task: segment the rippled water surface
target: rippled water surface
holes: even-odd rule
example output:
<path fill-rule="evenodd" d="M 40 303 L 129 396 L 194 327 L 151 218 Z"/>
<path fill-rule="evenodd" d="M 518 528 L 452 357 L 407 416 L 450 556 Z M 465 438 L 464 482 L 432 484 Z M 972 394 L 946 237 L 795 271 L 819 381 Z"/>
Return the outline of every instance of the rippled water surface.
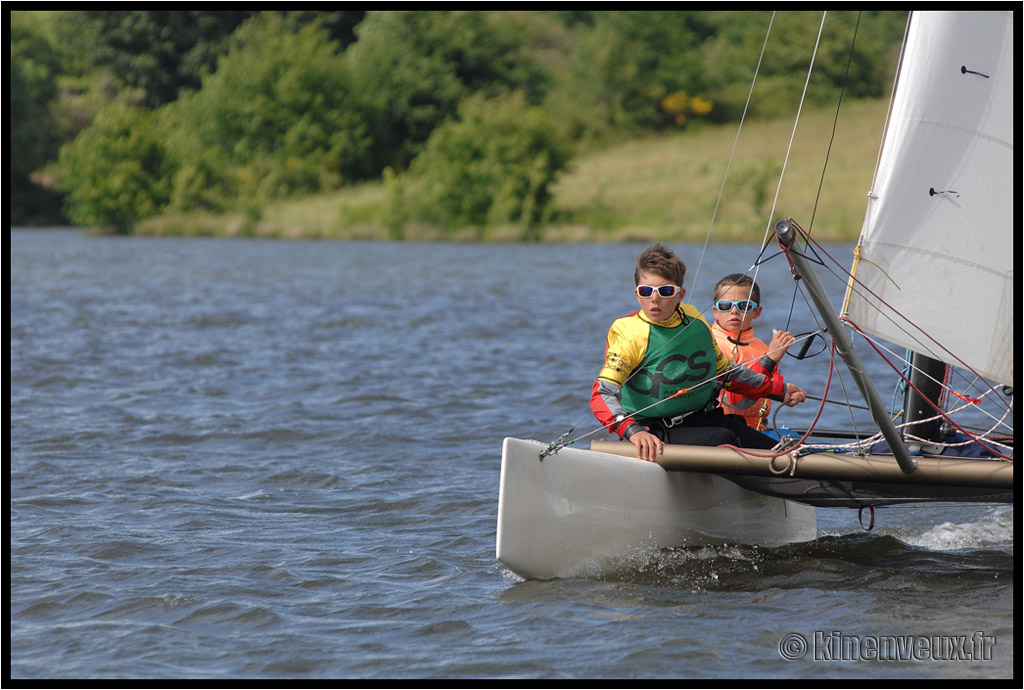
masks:
<path fill-rule="evenodd" d="M 819 511 L 819 540 L 775 549 L 735 546 L 630 554 L 598 576 L 549 582 L 522 582 L 493 558 L 500 445 L 506 435 L 549 441 L 577 423 L 588 429 L 588 389 L 602 361 L 605 331 L 613 318 L 633 310 L 631 265 L 642 245 L 484 245 L 90 237 L 69 229 L 10 232 L 9 660 L 13 678 L 442 678 L 1010 677 L 1015 655 L 1013 509 L 987 506 L 931 506 L 880 510 L 874 531 L 862 530 L 853 511 Z M 887 636 L 959 640 L 972 656 L 883 661 L 845 656 L 837 651 Z M 691 297 L 704 308 L 716 278 L 751 266 L 757 246 L 710 246 Z M 772 323 L 788 319 L 793 283 L 783 263 L 769 262 L 759 270 Z M 821 364 L 787 363 L 786 373 L 811 391 Z M 675 246 L 695 271 L 701 246 Z M 796 409 L 787 423 L 799 427 L 813 411 Z M 830 426 L 842 426 L 845 413 L 831 412 Z"/>

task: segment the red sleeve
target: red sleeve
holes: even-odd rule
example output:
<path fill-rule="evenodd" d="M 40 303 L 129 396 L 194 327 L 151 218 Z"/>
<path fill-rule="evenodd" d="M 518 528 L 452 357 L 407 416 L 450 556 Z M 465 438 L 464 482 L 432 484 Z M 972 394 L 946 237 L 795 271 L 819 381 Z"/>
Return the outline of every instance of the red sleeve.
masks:
<path fill-rule="evenodd" d="M 727 378 L 724 384 L 725 389 L 731 393 L 735 393 L 751 399 L 759 399 L 765 397 L 780 401 L 784 400 L 785 388 L 785 381 L 783 376 L 776 371 L 770 372 L 758 362 L 754 361 L 744 365 L 735 365 L 734 369 L 746 369 L 763 377 L 763 381 L 758 385 L 731 378 Z"/>
<path fill-rule="evenodd" d="M 632 424 L 636 423 L 636 419 L 629 416 L 623 416 L 625 411 L 621 404 L 621 389 L 613 383 L 605 381 L 599 378 L 595 380 L 592 390 L 590 405 L 592 411 L 598 421 L 608 432 L 617 434 L 620 438 L 624 438 L 623 434 Z M 622 421 L 617 421 L 620 417 Z"/>

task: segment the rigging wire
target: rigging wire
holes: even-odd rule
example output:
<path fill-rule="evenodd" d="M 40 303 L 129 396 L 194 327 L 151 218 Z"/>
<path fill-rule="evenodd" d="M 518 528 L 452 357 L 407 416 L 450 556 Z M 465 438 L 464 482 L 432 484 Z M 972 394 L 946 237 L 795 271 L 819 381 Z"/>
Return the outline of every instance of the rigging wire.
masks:
<path fill-rule="evenodd" d="M 771 33 L 776 15 L 774 10 L 769 21 L 761 51 L 756 65 L 748 94 L 733 143 L 733 147 L 728 160 L 720 189 L 706 235 L 700 258 L 691 281 L 691 290 L 695 290 L 697 278 L 699 274 L 721 203 L 731 167 L 733 162 L 742 130 L 749 108 L 754 90 Z"/>
<path fill-rule="evenodd" d="M 868 195 L 872 199 L 875 195 L 873 191 L 877 182 L 878 172 L 882 159 L 882 154 L 888 134 L 899 77 L 902 68 L 910 27 L 912 13 L 908 12 L 897 65 L 894 75 L 882 133 L 872 178 L 871 190 Z"/>
<path fill-rule="evenodd" d="M 623 420 L 616 420 L 609 424 L 600 426 L 568 441 L 567 438 L 583 420 L 581 420 L 552 444 L 541 455 L 545 457 L 565 446 L 571 445 L 601 431 L 610 431 L 610 427 L 619 423 Z M 728 374 L 730 369 L 725 370 L 679 391 L 672 395 L 657 401 L 648 406 L 634 412 L 630 415 L 642 417 L 643 413 L 678 396 L 705 385 L 711 385 Z M 817 332 L 806 333 L 805 339 L 813 337 Z"/>
<path fill-rule="evenodd" d="M 850 399 L 850 394 L 844 379 L 841 367 L 835 367 L 835 341 L 830 337 L 831 345 L 829 361 L 830 366 L 829 381 L 831 381 L 832 371 L 835 371 L 850 418 L 850 424 L 855 434 L 860 435 L 860 432 Z M 814 320 L 818 330 L 813 333 L 827 333 L 828 329 L 820 321 L 818 312 L 809 301 L 804 291 L 799 289 L 797 284 L 794 295 L 799 294 L 803 300 L 807 312 Z M 805 257 L 809 260 L 820 264 L 824 263 L 819 257 Z M 792 267 L 792 262 L 788 255 L 788 251 L 795 251 L 795 246 L 787 250 L 787 259 Z M 827 388 L 822 397 L 827 397 Z"/>
<path fill-rule="evenodd" d="M 769 243 L 769 234 L 771 226 L 771 219 L 774 215 L 786 169 L 792 150 L 802 111 L 810 81 L 817 53 L 820 45 L 827 12 L 823 12 L 811 57 L 801 97 L 794 122 L 782 168 L 776 188 L 769 219 L 769 223 L 762 241 L 762 248 L 757 260 L 753 266 L 754 272 L 753 278 L 756 282 L 757 274 L 761 264 L 767 262 L 762 257 Z M 728 177 L 730 171 L 744 123 L 747 115 L 759 72 L 761 67 L 776 16 L 776 12 L 773 12 L 767 28 L 765 37 L 755 70 L 755 74 L 750 87 L 744 109 L 726 168 L 719 194 L 713 213 L 697 267 L 691 280 L 691 289 L 695 289 L 696 283 L 708 246 L 713 228 L 721 202 Z M 567 437 L 584 421 L 585 415 L 568 431 L 551 444 L 542 456 L 555 452 L 560 447 L 571 444 L 601 430 L 597 429 L 589 433 L 566 442 Z M 656 356 L 687 328 L 694 322 L 690 322 L 657 351 L 645 357 L 645 361 Z M 792 319 L 796 295 L 795 291 L 787 323 L 787 328 Z M 819 322 L 817 331 L 813 331 L 806 336 L 813 337 L 816 333 L 823 332 L 823 328 Z M 852 62 L 852 46 L 851 48 L 851 56 L 848 61 L 847 70 L 848 75 L 850 62 Z M 835 125 L 834 123 L 832 141 L 835 136 Z M 841 384 L 845 390 L 842 380 L 841 374 L 839 374 Z M 723 375 L 724 373 L 710 379 L 713 380 Z M 823 182 L 819 182 L 819 197 L 821 186 Z M 823 398 L 821 407 L 823 409 L 825 403 Z M 816 419 L 821 416 L 820 408 Z M 824 168 L 821 179 L 824 180 Z M 814 313 L 813 309 L 809 309 L 810 313 Z M 838 120 L 838 106 L 836 118 Z M 828 149 L 831 149 L 831 141 Z M 827 169 L 827 157 L 825 167 Z M 639 414 L 642 410 L 634 414 Z M 806 304 L 806 295 L 804 299 Z"/>
<path fill-rule="evenodd" d="M 972 434 L 961 426 L 958 422 L 954 421 L 949 413 L 944 411 L 938 406 L 934 404 L 922 393 L 913 384 L 909 379 L 905 379 L 908 386 L 916 392 L 924 400 L 939 413 L 941 417 L 960 432 L 997 456 L 1006 459 L 1010 458 L 990 448 L 983 442 L 981 438 Z M 874 348 L 881 358 L 895 371 L 899 374 L 900 370 L 884 355 L 880 345 L 876 344 L 874 340 L 866 336 L 863 331 L 852 322 L 847 320 L 855 329 L 859 334 L 865 337 L 865 341 Z M 974 401 L 966 400 L 967 403 L 974 405 Z M 995 392 L 994 388 L 989 392 Z"/>
<path fill-rule="evenodd" d="M 871 303 L 878 313 L 899 329 L 909 338 L 920 344 L 924 350 L 929 351 L 933 346 L 943 351 L 951 360 L 956 362 L 958 367 L 970 372 L 981 381 L 986 381 L 987 387 L 996 391 L 998 397 L 1007 407 L 1011 404 L 1003 398 L 994 385 L 987 383 L 986 379 L 925 331 L 857 279 L 853 273 L 842 268 L 838 261 L 829 255 L 822 246 L 811 238 L 805 235 L 810 246 L 811 243 L 835 265 L 839 267 L 853 286 L 860 288 L 876 302 L 890 310 L 892 315 L 884 311 L 870 300 L 865 299 L 865 303 Z M 853 327 L 858 328 L 849 318 L 841 315 L 841 320 Z M 794 223 L 794 227 L 804 232 Z M 860 292 L 856 293 L 864 298 Z M 900 318 L 898 322 L 894 316 Z"/>
<path fill-rule="evenodd" d="M 699 260 L 691 280 L 691 292 L 695 291 L 696 281 L 705 256 L 711 235 L 724 192 L 743 126 L 747 115 L 757 79 L 764 57 L 776 15 L 774 10 L 769 21 L 762 47 L 755 69 L 754 74 L 726 168 L 716 203 L 712 215 Z M 545 451 L 541 455 L 542 459 L 547 455 L 557 452 L 558 448 L 571 444 L 603 429 L 597 429 L 585 435 L 566 442 L 567 437 L 581 424 L 585 421 L 588 415 L 584 414 L 574 425 L 557 439 L 551 442 Z M 684 332 L 690 325 L 686 325 L 656 352 L 649 356 L 654 357 Z"/>
<path fill-rule="evenodd" d="M 827 12 L 823 12 L 817 36 L 806 76 L 793 127 L 776 188 L 766 228 L 762 240 L 762 245 L 766 245 L 770 234 L 782 184 L 788 164 L 800 119 L 816 56 L 820 43 Z M 754 279 L 756 283 L 757 270 L 755 270 Z"/>
<path fill-rule="evenodd" d="M 851 67 L 861 20 L 862 12 L 858 12 L 857 19 L 851 43 L 846 67 L 833 120 L 832 129 L 812 210 L 810 224 L 808 230 L 808 236 L 812 229 L 821 195 L 833 145 L 838 127 L 838 121 Z M 819 28 L 818 42 L 820 42 L 821 35 L 827 13 L 823 13 L 821 24 Z M 810 72 L 813 68 L 814 60 L 813 55 L 804 90 L 804 97 L 810 78 Z M 768 232 L 766 232 L 759 261 L 768 243 Z M 793 306 L 791 305 L 787 326 L 791 321 L 793 314 Z M 799 111 L 794 126 L 794 136 L 799 118 Z M 772 213 L 769 217 L 769 225 L 774 215 L 774 203 Z M 781 189 L 782 179 L 781 173 L 778 185 Z M 795 304 L 796 287 L 794 287 L 794 295 L 793 304 Z M 817 51 L 817 42 L 815 48 L 815 56 Z M 803 96 L 800 103 L 802 109 Z M 778 188 L 775 195 L 777 200 Z M 789 146 L 792 147 L 792 138 Z M 759 262 L 754 264 L 759 266 Z"/>
<path fill-rule="evenodd" d="M 773 11 L 767 30 L 751 86 L 729 158 L 716 204 L 713 210 L 711 219 L 697 266 L 691 280 L 691 290 L 695 289 L 696 284 L 706 253 L 710 240 L 711 235 L 719 210 L 728 178 L 736 152 L 740 136 L 748 111 L 757 77 L 760 70 L 776 15 Z M 769 217 L 769 224 L 762 241 L 762 247 L 756 261 L 750 268 L 754 270 L 754 281 L 761 266 L 773 257 L 764 260 L 763 256 L 770 241 L 769 237 L 772 224 L 771 220 L 774 216 L 779 197 L 782 184 L 787 168 L 800 118 L 816 56 L 821 40 L 827 11 L 822 16 L 808 71 L 788 146 L 775 192 Z M 820 199 L 832 147 L 836 136 L 839 111 L 841 109 L 843 96 L 848 79 L 854 53 L 854 47 L 859 29 L 862 14 L 858 14 L 857 22 L 854 32 L 854 36 L 849 55 L 841 91 L 833 123 L 832 132 L 818 186 L 811 216 L 811 228 L 813 225 Z M 837 375 L 846 399 L 845 403 L 827 400 L 828 387 L 820 399 L 821 404 L 813 423 L 797 445 L 801 445 L 805 448 L 811 448 L 803 442 L 809 437 L 824 408 L 826 402 L 834 404 L 845 404 L 849 409 L 851 417 L 851 423 L 857 436 L 861 434 L 856 430 L 857 425 L 853 410 L 854 406 L 849 401 L 849 393 L 842 379 L 841 368 L 835 367 L 835 345 L 833 341 L 831 355 L 828 381 L 831 382 L 833 373 Z M 617 420 L 608 425 L 599 428 L 571 440 L 566 440 L 573 431 L 583 422 L 587 415 L 580 420 L 558 439 L 550 444 L 545 452 L 541 454 L 542 460 L 545 455 L 557 452 L 558 448 L 572 444 L 602 430 L 606 430 L 622 420 Z M 859 283 L 851 272 L 843 270 L 848 278 L 847 286 L 847 300 L 850 292 L 854 291 L 857 286 L 861 287 L 901 318 L 907 323 L 916 328 L 927 338 L 931 339 L 937 345 L 944 350 L 946 349 L 913 323 L 882 300 L 869 289 Z M 805 251 L 809 250 L 813 252 L 821 251 L 834 265 L 840 266 L 818 243 L 812 241 L 810 233 L 796 226 L 805 240 Z M 787 321 L 787 329 L 793 318 L 797 293 L 801 294 L 810 314 L 817 320 L 815 309 L 807 302 L 807 298 L 799 288 L 799 284 L 794 287 L 794 293 Z M 967 431 L 947 417 L 952 411 L 944 412 L 940 409 L 936 408 L 941 416 L 971 439 L 980 443 L 979 438 L 984 438 L 986 434 L 974 435 Z M 880 307 L 876 307 L 883 316 L 891 321 L 918 343 L 922 341 L 901 326 L 890 316 L 884 312 Z M 905 375 L 909 370 L 905 368 L 902 372 L 880 352 L 879 354 L 899 375 L 905 381 L 905 385 L 911 385 Z M 880 146 L 884 146 L 885 135 L 888 129 L 895 89 L 893 87 L 890 97 L 889 113 L 887 117 L 882 139 Z M 693 319 L 692 323 L 687 325 L 657 352 L 650 354 L 647 358 L 655 356 L 667 346 L 697 319 Z M 819 257 L 814 260 L 838 278 L 838 274 L 824 261 Z M 805 335 L 809 338 L 827 331 L 818 322 L 818 329 Z M 699 383 L 687 390 L 712 382 L 724 374 L 724 372 L 706 381 Z M 1012 460 L 1012 449 L 1009 458 L 1006 456 L 983 445 L 988 450 L 997 456 Z M 853 328 L 860 332 L 856 325 L 847 318 L 842 317 L 843 321 Z M 960 395 L 943 383 L 942 388 L 943 392 L 951 391 L 955 395 Z M 989 385 L 989 390 L 985 392 L 983 396 L 996 390 Z M 881 156 L 876 157 L 876 167 L 875 176 L 877 176 L 877 170 L 878 162 Z M 983 377 L 974 372 L 980 381 L 984 381 Z M 653 407 L 664 400 L 656 402 L 649 407 Z M 900 63 L 902 65 L 903 55 L 901 50 Z M 633 414 L 641 414 L 645 410 L 641 410 Z M 862 442 L 858 447 L 866 447 Z M 875 347 L 869 338 L 868 343 Z M 785 451 L 778 454 L 782 455 L 790 451 Z M 912 366 L 908 361 L 905 366 Z M 899 67 L 896 74 L 898 80 Z M 1002 399 L 997 392 L 997 398 Z M 995 425 L 999 426 L 1002 420 Z M 943 444 L 947 446 L 956 444 Z M 743 450 L 750 453 L 749 449 Z M 1008 415 L 1004 414 L 1003 419 Z M 837 446 L 827 446 L 833 448 Z M 964 405 L 961 409 L 968 406 Z M 989 415 L 994 418 L 994 415 Z"/>
<path fill-rule="evenodd" d="M 962 368 L 973 373 L 976 379 L 967 386 L 968 390 L 976 384 L 981 385 L 990 392 L 995 392 L 997 400 L 1009 410 L 1011 406 L 994 386 L 972 369 L 961 362 Z M 910 338 L 921 344 L 922 348 L 928 350 L 928 345 L 919 338 L 876 305 L 873 306 L 885 318 L 902 331 Z M 893 309 L 893 313 L 899 316 L 903 321 L 916 329 L 924 336 L 944 350 L 944 347 L 922 329 L 900 313 Z M 840 266 L 839 262 L 832 257 L 825 251 L 823 247 L 808 236 L 806 236 L 806 247 L 813 250 L 817 247 L 835 266 Z M 955 395 L 959 395 L 950 384 L 950 380 L 948 379 L 942 382 L 935 381 L 940 387 L 944 395 L 951 393 Z M 853 286 L 852 290 L 857 294 L 861 294 L 856 289 L 860 284 L 858 280 L 849 272 L 844 269 L 849 283 Z M 819 263 L 829 272 L 838 278 L 836 271 L 828 264 L 823 261 Z M 860 331 L 856 324 L 847 318 L 844 317 L 841 319 L 851 327 Z M 866 292 L 877 298 L 878 302 L 880 302 L 891 309 L 892 307 L 879 298 L 866 288 Z M 904 373 L 909 370 L 905 367 L 913 367 L 912 363 L 903 358 L 899 358 L 904 360 L 905 366 Z M 994 415 L 985 410 L 979 410 L 990 417 L 994 418 Z M 948 354 L 959 362 L 960 360 L 947 350 Z M 905 387 L 909 382 L 903 381 L 900 385 Z M 799 225 L 794 223 L 794 226 L 803 232 Z M 962 376 L 961 372 L 955 371 L 956 376 Z M 890 362 L 886 362 L 895 369 L 896 367 Z M 873 304 L 870 300 L 865 300 L 866 303 Z M 896 374 L 900 374 L 898 368 Z M 861 331 L 860 335 L 865 335 Z"/>
<path fill-rule="evenodd" d="M 918 391 L 900 369 L 881 351 L 880 347 L 861 330 L 858 325 L 848 318 L 843 317 L 842 320 L 860 335 L 865 338 L 866 342 L 874 348 L 883 361 L 891 367 L 903 380 L 906 385 L 914 389 L 920 396 L 920 391 Z M 1013 459 L 1003 454 L 994 450 L 981 441 L 982 436 L 973 434 L 966 429 L 960 424 L 951 418 L 951 413 L 943 410 L 929 401 L 929 403 L 942 417 L 945 421 L 969 438 L 973 440 L 994 455 L 1006 459 Z M 822 252 L 836 267 L 840 264 L 826 252 L 822 246 L 806 235 L 802 228 L 794 222 L 793 225 L 805 238 L 807 242 L 807 246 Z M 987 383 L 984 378 L 979 375 L 966 365 L 963 365 L 966 369 L 973 372 L 977 377 L 976 381 L 986 382 L 988 389 L 987 393 L 995 393 L 997 399 L 1005 403 L 1007 403 L 1001 396 L 999 391 L 993 386 Z M 917 328 L 926 337 L 930 339 L 941 348 L 941 344 L 931 339 L 926 332 L 915 326 L 912 321 L 897 312 L 894 308 L 892 312 L 903 318 L 906 323 Z M 942 382 L 935 381 L 941 385 L 943 390 L 955 393 L 952 389 L 948 387 L 946 381 Z M 859 285 L 859 281 L 847 272 L 847 274 L 851 280 Z M 879 298 L 875 295 L 879 302 L 892 309 L 892 307 Z M 981 411 L 993 418 L 995 417 L 983 409 Z M 908 362 L 904 362 L 908 367 L 913 365 Z M 908 332 L 908 336 L 915 337 Z M 866 287 L 867 292 L 873 295 Z M 828 271 L 833 271 L 828 266 Z M 894 320 L 895 325 L 900 326 Z M 882 313 L 880 307 L 878 312 Z M 954 358 L 956 356 L 949 353 Z"/>
<path fill-rule="evenodd" d="M 836 134 L 839 116 L 848 79 L 862 15 L 862 12 L 858 12 L 846 68 L 837 103 L 830 140 L 827 148 L 817 192 L 812 210 L 810 222 L 808 226 L 808 235 L 811 234 L 823 186 L 832 148 Z"/>

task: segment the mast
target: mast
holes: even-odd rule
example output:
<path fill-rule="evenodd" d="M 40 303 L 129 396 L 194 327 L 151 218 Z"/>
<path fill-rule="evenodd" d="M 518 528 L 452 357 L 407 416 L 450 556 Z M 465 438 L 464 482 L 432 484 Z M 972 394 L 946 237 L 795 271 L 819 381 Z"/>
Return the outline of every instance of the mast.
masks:
<path fill-rule="evenodd" d="M 847 366 L 866 401 L 874 420 L 896 459 L 901 470 L 908 475 L 916 469 L 902 438 L 889 417 L 885 407 L 869 378 L 859 357 L 846 335 L 838 318 L 835 314 L 825 292 L 805 258 L 798 252 L 789 251 L 795 242 L 796 234 L 789 218 L 775 223 L 775 231 L 779 242 L 792 264 L 795 280 L 804 280 L 809 294 L 826 325 L 841 358 Z"/>
<path fill-rule="evenodd" d="M 942 390 L 942 383 L 945 377 L 947 366 L 943 361 L 915 352 L 911 355 L 911 370 L 908 378 L 910 383 L 906 391 L 904 401 L 905 436 L 913 436 L 927 443 L 938 443 L 941 439 L 941 419 L 937 418 L 937 409 Z M 921 445 L 920 441 L 908 440 L 908 444 Z"/>

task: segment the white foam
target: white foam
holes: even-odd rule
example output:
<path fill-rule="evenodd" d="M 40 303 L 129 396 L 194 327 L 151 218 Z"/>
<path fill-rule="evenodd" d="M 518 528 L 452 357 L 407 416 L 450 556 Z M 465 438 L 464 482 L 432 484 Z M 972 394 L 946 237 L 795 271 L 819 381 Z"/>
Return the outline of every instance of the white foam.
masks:
<path fill-rule="evenodd" d="M 1000 507 L 975 520 L 961 523 L 945 522 L 937 525 L 918 535 L 905 535 L 901 537 L 905 542 L 933 550 L 950 550 L 975 549 L 1002 546 L 1013 543 L 1013 509 Z"/>

